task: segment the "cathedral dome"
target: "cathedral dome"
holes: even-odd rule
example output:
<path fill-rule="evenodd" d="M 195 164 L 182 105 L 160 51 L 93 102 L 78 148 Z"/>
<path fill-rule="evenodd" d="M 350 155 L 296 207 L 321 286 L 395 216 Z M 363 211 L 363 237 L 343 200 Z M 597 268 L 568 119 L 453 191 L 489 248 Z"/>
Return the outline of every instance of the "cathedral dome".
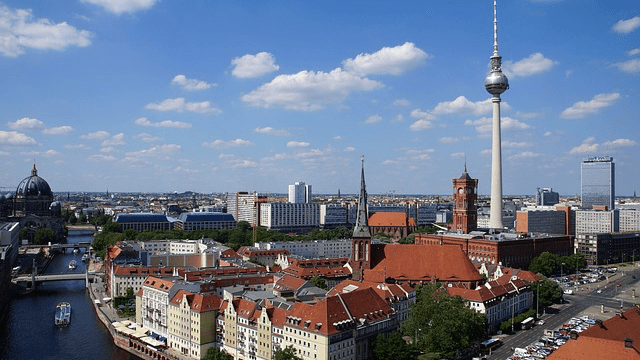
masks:
<path fill-rule="evenodd" d="M 32 175 L 22 180 L 18 186 L 16 190 L 16 196 L 43 196 L 52 197 L 53 194 L 49 185 L 45 180 L 37 175 L 37 170 L 34 163 Z"/>

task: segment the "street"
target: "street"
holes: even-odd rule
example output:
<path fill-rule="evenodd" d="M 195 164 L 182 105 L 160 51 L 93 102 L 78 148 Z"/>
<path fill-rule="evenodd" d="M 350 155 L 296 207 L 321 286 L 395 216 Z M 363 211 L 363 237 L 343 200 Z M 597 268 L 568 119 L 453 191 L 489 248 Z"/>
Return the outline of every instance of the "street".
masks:
<path fill-rule="evenodd" d="M 582 315 L 589 315 L 591 318 L 605 320 L 613 316 L 622 307 L 625 311 L 635 305 L 634 291 L 640 295 L 640 289 L 638 285 L 638 278 L 640 274 L 640 269 L 627 266 L 622 268 L 607 280 L 596 284 L 583 285 L 572 295 L 565 295 L 563 304 L 555 304 L 551 307 L 547 308 L 547 312 L 540 318 L 544 320 L 545 325 L 537 325 L 529 330 L 521 330 L 515 334 L 503 338 L 503 345 L 495 350 L 487 359 L 506 359 L 513 354 L 512 348 L 523 348 L 539 340 L 543 335 L 545 330 L 556 330 L 572 318 Z M 601 312 L 601 305 L 604 305 L 605 313 Z M 596 293 L 599 288 L 601 293 Z"/>

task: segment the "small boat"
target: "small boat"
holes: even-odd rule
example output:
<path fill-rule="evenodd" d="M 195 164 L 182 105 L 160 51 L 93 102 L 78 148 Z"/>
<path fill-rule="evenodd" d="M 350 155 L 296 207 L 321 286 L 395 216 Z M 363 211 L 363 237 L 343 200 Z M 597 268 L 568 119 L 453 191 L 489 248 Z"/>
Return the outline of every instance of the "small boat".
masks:
<path fill-rule="evenodd" d="M 69 269 L 73 270 L 74 269 L 76 268 L 77 264 L 75 260 L 72 260 L 69 264 Z"/>
<path fill-rule="evenodd" d="M 81 259 L 84 263 L 85 262 L 89 259 L 89 255 L 86 253 L 84 253 Z"/>
<path fill-rule="evenodd" d="M 70 323 L 71 309 L 71 305 L 67 302 L 62 302 L 56 306 L 55 319 L 55 325 L 60 326 L 65 326 L 69 324 Z"/>
<path fill-rule="evenodd" d="M 79 249 L 75 248 L 74 247 L 73 253 L 76 254 L 79 252 Z"/>

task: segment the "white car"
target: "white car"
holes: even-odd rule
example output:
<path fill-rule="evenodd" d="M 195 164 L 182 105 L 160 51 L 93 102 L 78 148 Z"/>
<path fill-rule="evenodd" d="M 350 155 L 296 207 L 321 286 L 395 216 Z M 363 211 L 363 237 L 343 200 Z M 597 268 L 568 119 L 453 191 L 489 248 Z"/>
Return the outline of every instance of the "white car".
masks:
<path fill-rule="evenodd" d="M 599 288 L 597 291 L 598 294 L 601 294 L 602 292 L 601 288 L 600 290 Z"/>

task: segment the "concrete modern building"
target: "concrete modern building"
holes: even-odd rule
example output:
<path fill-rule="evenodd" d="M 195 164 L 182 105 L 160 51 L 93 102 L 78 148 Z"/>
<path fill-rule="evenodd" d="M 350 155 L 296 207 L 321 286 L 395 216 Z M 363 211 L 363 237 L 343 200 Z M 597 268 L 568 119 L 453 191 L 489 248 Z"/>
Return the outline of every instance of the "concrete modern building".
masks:
<path fill-rule="evenodd" d="M 619 232 L 627 232 L 640 231 L 640 210 L 636 209 L 620 209 L 619 214 Z"/>
<path fill-rule="evenodd" d="M 264 227 L 271 230 L 301 233 L 307 232 L 313 230 L 318 229 L 320 225 L 320 208 L 319 204 L 303 203 L 283 203 L 269 202 L 260 204 L 260 226 Z"/>
<path fill-rule="evenodd" d="M 561 234 L 567 234 L 565 230 L 567 226 L 567 212 L 548 206 L 537 206 L 524 208 L 517 212 L 516 219 L 516 224 L 515 228 L 517 232 L 521 232 L 528 233 L 533 232 L 538 233 Z"/>
<path fill-rule="evenodd" d="M 554 192 L 552 188 L 538 188 L 536 194 L 536 206 L 552 206 L 560 202 L 559 197 L 559 192 Z"/>
<path fill-rule="evenodd" d="M 236 222 L 234 218 L 231 214 L 216 212 L 189 212 L 180 214 L 178 220 L 175 224 L 175 228 L 177 229 L 189 231 L 196 230 L 223 229 L 231 229 L 236 226 Z"/>
<path fill-rule="evenodd" d="M 257 243 L 256 248 L 263 250 L 288 250 L 291 254 L 299 256 L 306 259 L 337 258 L 351 258 L 351 239 L 344 239 L 342 240 L 326 240 L 304 241 L 280 242 Z"/>
<path fill-rule="evenodd" d="M 263 196 L 259 196 L 255 193 L 251 194 L 247 192 L 239 192 L 227 195 L 227 212 L 233 215 L 236 222 L 245 221 L 254 226 L 259 226 L 260 216 L 259 212 L 260 210 L 259 203 L 266 202 L 267 198 Z"/>
<path fill-rule="evenodd" d="M 615 205 L 615 164 L 612 157 L 605 156 L 603 157 L 593 157 L 585 159 L 581 165 L 581 192 L 582 210 L 588 210 L 592 209 L 594 205 L 605 206 L 610 210 L 614 209 Z"/>
<path fill-rule="evenodd" d="M 501 127 L 500 104 L 501 100 L 500 95 L 508 89 L 509 85 L 507 77 L 501 72 L 501 63 L 502 57 L 499 55 L 498 48 L 497 6 L 494 0 L 494 35 L 493 54 L 490 58 L 491 64 L 491 71 L 487 76 L 485 80 L 485 88 L 492 96 L 493 109 L 492 138 L 492 165 L 491 188 L 491 206 L 489 227 L 492 229 L 502 229 L 502 173 L 501 150 Z"/>
<path fill-rule="evenodd" d="M 337 228 L 341 226 L 345 227 L 349 226 L 347 213 L 349 208 L 347 204 L 320 204 L 320 227 L 324 229 L 328 229 Z"/>
<path fill-rule="evenodd" d="M 590 234 L 611 233 L 620 231 L 619 224 L 619 218 L 620 210 L 604 210 L 607 208 L 602 205 L 599 209 L 597 205 L 596 208 L 592 210 L 579 210 L 575 212 L 576 219 L 575 222 L 575 234 Z"/>
<path fill-rule="evenodd" d="M 121 213 L 116 215 L 114 222 L 118 223 L 123 231 L 130 229 L 140 232 L 147 231 L 165 231 L 171 229 L 171 224 L 166 215 L 157 213 Z"/>
<path fill-rule="evenodd" d="M 297 182 L 288 186 L 288 202 L 297 204 L 304 203 L 308 204 L 312 202 L 312 186 L 303 182 Z"/>
<path fill-rule="evenodd" d="M 630 233 L 605 233 L 577 234 L 574 241 L 575 252 L 584 254 L 588 265 L 603 265 L 628 261 L 634 261 L 640 258 L 640 232 L 632 232 Z"/>

